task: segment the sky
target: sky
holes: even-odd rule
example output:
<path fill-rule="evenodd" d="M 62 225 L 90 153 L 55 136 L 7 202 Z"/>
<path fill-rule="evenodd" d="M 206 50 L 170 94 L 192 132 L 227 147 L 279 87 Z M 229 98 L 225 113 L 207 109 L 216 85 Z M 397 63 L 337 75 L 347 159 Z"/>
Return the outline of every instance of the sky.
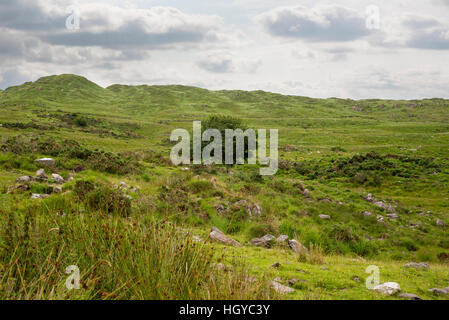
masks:
<path fill-rule="evenodd" d="M 55 74 L 72 73 L 81 75 L 104 87 L 114 84 L 182 84 L 217 90 L 225 89 L 258 90 L 319 98 L 333 97 L 359 99 L 377 98 L 394 99 L 449 98 L 449 0 L 406 1 L 396 0 L 343 0 L 339 1 L 275 0 L 131 0 L 127 1 L 75 0 L 0 0 L 0 89 Z"/>

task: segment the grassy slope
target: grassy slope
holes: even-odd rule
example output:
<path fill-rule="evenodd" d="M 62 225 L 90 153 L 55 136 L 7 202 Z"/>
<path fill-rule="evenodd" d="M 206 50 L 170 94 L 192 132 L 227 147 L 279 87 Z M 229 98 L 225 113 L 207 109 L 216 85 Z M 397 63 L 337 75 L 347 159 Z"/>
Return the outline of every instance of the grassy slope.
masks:
<path fill-rule="evenodd" d="M 437 217 L 449 223 L 447 215 L 449 201 L 448 182 L 449 102 L 441 99 L 410 101 L 315 99 L 262 92 L 226 91 L 212 91 L 186 86 L 132 86 L 114 85 L 105 89 L 81 77 L 70 75 L 48 77 L 0 92 L 0 123 L 34 123 L 51 129 L 2 127 L 0 131 L 3 140 L 21 134 L 76 140 L 87 148 L 118 152 L 147 149 L 158 151 L 167 156 L 170 150 L 169 135 L 174 128 L 191 128 L 193 120 L 202 120 L 215 113 L 237 116 L 254 128 L 279 128 L 281 159 L 309 165 L 318 174 L 312 175 L 303 172 L 282 170 L 274 177 L 260 181 L 252 177 L 255 168 L 242 167 L 234 169 L 232 178 L 220 170 L 210 173 L 200 171 L 201 179 L 217 178 L 218 182 L 209 190 L 199 190 L 186 195 L 190 206 L 187 212 L 169 211 L 173 220 L 193 227 L 203 235 L 209 226 L 216 225 L 243 242 L 267 228 L 273 233 L 295 235 L 304 242 L 320 244 L 329 252 L 326 261 L 330 271 L 321 270 L 321 266 L 300 264 L 294 261 L 295 257 L 280 250 L 265 250 L 246 247 L 235 252 L 247 257 L 256 272 L 266 271 L 271 263 L 287 261 L 293 265 L 282 267 L 279 273 L 282 278 L 303 278 L 310 281 L 298 288 L 295 298 L 377 298 L 363 286 L 364 269 L 368 263 L 353 263 L 355 256 L 364 255 L 386 272 L 382 280 L 398 281 L 406 290 L 431 298 L 425 289 L 449 286 L 442 279 L 447 278 L 447 265 L 439 265 L 437 255 L 449 249 L 448 230 L 434 225 Z M 420 159 L 433 158 L 439 166 L 434 170 L 424 165 L 411 165 L 414 174 L 384 175 L 379 183 L 356 183 L 347 176 L 329 176 L 323 168 L 333 167 L 335 158 L 349 159 L 356 154 L 364 154 L 374 150 L 384 157 L 389 154 Z M 92 171 L 85 171 L 77 177 L 94 177 L 115 183 L 122 180 L 140 187 L 143 194 L 155 204 L 152 210 L 157 211 L 159 187 L 172 183 L 170 176 L 186 175 L 179 169 L 160 164 L 145 164 L 145 180 L 139 175 L 120 176 Z M 218 215 L 214 207 L 221 203 L 231 203 L 241 198 L 260 204 L 265 214 L 258 221 L 239 221 Z M 361 198 L 370 191 L 375 197 L 396 204 L 400 210 L 400 219 L 381 225 L 372 218 L 366 219 L 356 214 L 367 210 L 386 216 L 384 212 Z M 20 175 L 34 173 L 33 165 L 11 167 L 10 160 L 3 159 L 0 181 L 5 190 Z M 414 279 L 400 266 L 411 260 L 434 262 L 430 271 L 420 271 Z M 50 115 L 63 115 L 72 113 L 94 121 L 86 127 L 69 125 Z M 311 191 L 312 200 L 305 199 L 293 185 L 300 183 Z M 16 200 L 5 194 L 0 194 L 3 210 L 8 210 Z M 294 273 L 297 266 L 311 271 L 311 275 Z M 323 213 L 331 215 L 332 221 L 323 221 L 316 217 Z M 196 184 L 198 179 L 192 174 L 186 179 L 186 184 Z M 27 195 L 19 195 L 19 202 L 28 203 Z M 363 281 L 359 284 L 350 279 L 357 274 Z M 418 229 L 409 228 L 410 223 L 422 224 Z M 406 163 L 396 163 L 401 173 Z M 332 203 L 317 201 L 329 197 Z M 367 242 L 366 235 L 376 240 Z M 306 210 L 312 217 L 302 215 Z M 429 210 L 429 215 L 418 215 Z M 126 137 L 126 131 L 134 134 Z"/>

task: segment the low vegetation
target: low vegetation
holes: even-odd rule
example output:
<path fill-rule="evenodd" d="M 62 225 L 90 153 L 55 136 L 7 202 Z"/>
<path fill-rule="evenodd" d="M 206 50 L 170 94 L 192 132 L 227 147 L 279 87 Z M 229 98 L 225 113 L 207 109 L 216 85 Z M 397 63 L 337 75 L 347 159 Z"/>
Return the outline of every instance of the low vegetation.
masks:
<path fill-rule="evenodd" d="M 5 89 L 0 96 L 0 228 L 0 298 L 9 299 L 402 299 L 397 295 L 386 297 L 366 288 L 367 266 L 379 266 L 381 282 L 392 281 L 399 283 L 403 292 L 415 293 L 424 299 L 448 299 L 449 295 L 437 295 L 427 290 L 448 287 L 449 265 L 448 214 L 449 150 L 449 102 L 442 99 L 407 101 L 320 99 L 279 95 L 265 92 L 214 91 L 182 86 L 114 86 L 102 88 L 81 77 L 63 74 Z M 174 128 L 192 129 L 192 120 L 202 120 L 203 128 L 216 127 L 221 130 L 226 127 L 279 129 L 280 160 L 276 176 L 261 177 L 257 166 L 246 165 L 229 167 L 216 165 L 173 166 L 169 159 L 171 144 L 168 138 Z M 68 290 L 65 283 L 67 266 L 77 266 L 80 271 L 80 290 Z M 211 240 L 210 231 L 214 226 L 243 246 L 222 245 Z M 288 243 L 276 241 L 280 235 L 296 240 L 307 249 L 296 253 Z M 273 289 L 272 280 L 295 290 L 283 295 Z M 404 268 L 405 263 L 426 262 L 430 269 L 420 270 Z M 264 246 L 249 245 L 250 240 L 272 235 Z M 53 157 L 54 165 L 44 166 L 34 160 Z M 36 175 L 38 169 L 44 169 L 46 177 Z"/>

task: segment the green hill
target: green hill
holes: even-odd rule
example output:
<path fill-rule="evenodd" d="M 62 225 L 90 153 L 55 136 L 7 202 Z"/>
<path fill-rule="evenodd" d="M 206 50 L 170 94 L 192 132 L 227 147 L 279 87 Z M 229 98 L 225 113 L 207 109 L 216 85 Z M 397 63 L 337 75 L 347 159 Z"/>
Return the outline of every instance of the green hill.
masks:
<path fill-rule="evenodd" d="M 400 101 L 382 100 L 318 99 L 256 91 L 221 90 L 215 91 L 185 86 L 114 85 L 104 88 L 76 74 L 45 77 L 0 91 L 0 210 L 1 246 L 8 249 L 0 254 L 0 268 L 18 258 L 10 253 L 31 257 L 15 269 L 11 267 L 11 278 L 18 279 L 22 268 L 50 261 L 60 269 L 76 262 L 89 270 L 99 261 L 108 261 L 99 270 L 87 275 L 86 288 L 78 296 L 85 298 L 105 298 L 95 292 L 119 293 L 111 298 L 162 298 L 149 287 L 168 286 L 165 281 L 133 287 L 129 284 L 134 277 L 158 277 L 161 271 L 152 266 L 135 264 L 140 254 L 148 261 L 159 255 L 143 243 L 145 233 L 159 232 L 146 229 L 154 218 L 162 225 L 168 221 L 205 239 L 213 225 L 243 244 L 264 234 L 285 235 L 296 239 L 311 250 L 308 256 L 296 255 L 283 246 L 272 243 L 272 249 L 249 246 L 234 248 L 213 244 L 204 245 L 212 251 L 210 263 L 223 263 L 236 269 L 235 260 L 243 260 L 244 267 L 259 279 L 280 277 L 285 285 L 292 278 L 302 280 L 293 285 L 295 292 L 286 297 L 301 299 L 376 299 L 382 297 L 365 288 L 366 267 L 373 264 L 381 267 L 381 279 L 399 282 L 403 289 L 429 299 L 444 299 L 448 296 L 435 296 L 427 290 L 436 287 L 447 287 L 449 247 L 449 189 L 449 101 L 442 99 Z M 279 172 L 273 177 L 259 177 L 257 167 L 245 165 L 232 167 L 230 176 L 222 166 L 175 167 L 169 162 L 171 130 L 178 128 L 192 129 L 192 120 L 204 120 L 216 114 L 238 117 L 250 128 L 279 128 L 280 157 Z M 29 287 L 16 283 L 17 297 L 36 297 L 42 289 L 45 296 L 64 297 L 60 284 L 65 274 L 61 271 L 50 276 L 54 284 L 33 282 L 45 274 L 27 273 Z M 46 171 L 60 174 L 67 182 L 62 185 L 62 193 L 54 193 L 55 181 L 30 181 L 23 186 L 15 180 L 24 175 L 34 176 L 40 166 L 33 160 L 49 156 L 56 160 L 56 166 Z M 203 298 L 208 295 L 198 287 L 194 293 L 180 286 L 165 293 L 171 297 L 181 289 L 184 298 Z M 430 270 L 404 269 L 402 265 L 412 261 L 430 263 Z M 237 298 L 229 292 L 222 296 L 211 289 L 210 294 L 218 298 Z M 110 246 L 113 237 L 123 238 L 115 251 Z M 251 217 L 248 213 L 256 206 L 261 209 L 261 216 Z M 46 199 L 30 199 L 30 194 L 51 194 Z M 258 298 L 272 298 L 261 285 Z M 28 248 L 30 242 L 41 249 L 41 254 Z M 142 250 L 132 249 L 131 241 L 140 243 Z M 119 276 L 113 277 L 108 264 L 119 271 Z M 242 298 L 251 298 L 248 292 L 241 288 Z M 274 262 L 280 262 L 280 269 L 269 268 Z M 0 286 L 6 285 L 4 278 L 0 269 Z M 61 232 L 48 235 L 51 228 L 58 228 Z M 56 217 L 57 212 L 64 212 L 68 218 Z M 126 182 L 127 188 L 115 188 L 121 182 Z M 96 277 L 103 277 L 103 284 L 96 284 Z M 83 233 L 84 238 L 75 236 L 75 231 Z M 12 220 L 18 227 L 11 232 Z M 145 273 L 148 267 L 156 273 Z"/>

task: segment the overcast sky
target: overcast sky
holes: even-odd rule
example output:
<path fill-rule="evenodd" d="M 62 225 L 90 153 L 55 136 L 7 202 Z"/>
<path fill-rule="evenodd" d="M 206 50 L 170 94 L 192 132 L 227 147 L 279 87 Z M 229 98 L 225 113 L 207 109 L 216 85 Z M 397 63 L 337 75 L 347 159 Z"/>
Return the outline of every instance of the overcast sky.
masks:
<path fill-rule="evenodd" d="M 132 0 L 128 1 L 74 0 L 0 0 L 0 89 L 53 74 L 72 73 L 84 76 L 104 87 L 114 83 L 129 84 L 182 84 L 214 89 L 261 90 L 312 97 L 375 98 L 412 99 L 416 98 L 449 97 L 449 0 L 406 1 L 392 0 L 291 1 L 287 0 Z M 79 30 L 75 27 L 77 10 L 79 11 Z M 75 6 L 76 10 L 69 10 L 68 6 Z M 380 10 L 377 17 L 375 7 Z"/>

